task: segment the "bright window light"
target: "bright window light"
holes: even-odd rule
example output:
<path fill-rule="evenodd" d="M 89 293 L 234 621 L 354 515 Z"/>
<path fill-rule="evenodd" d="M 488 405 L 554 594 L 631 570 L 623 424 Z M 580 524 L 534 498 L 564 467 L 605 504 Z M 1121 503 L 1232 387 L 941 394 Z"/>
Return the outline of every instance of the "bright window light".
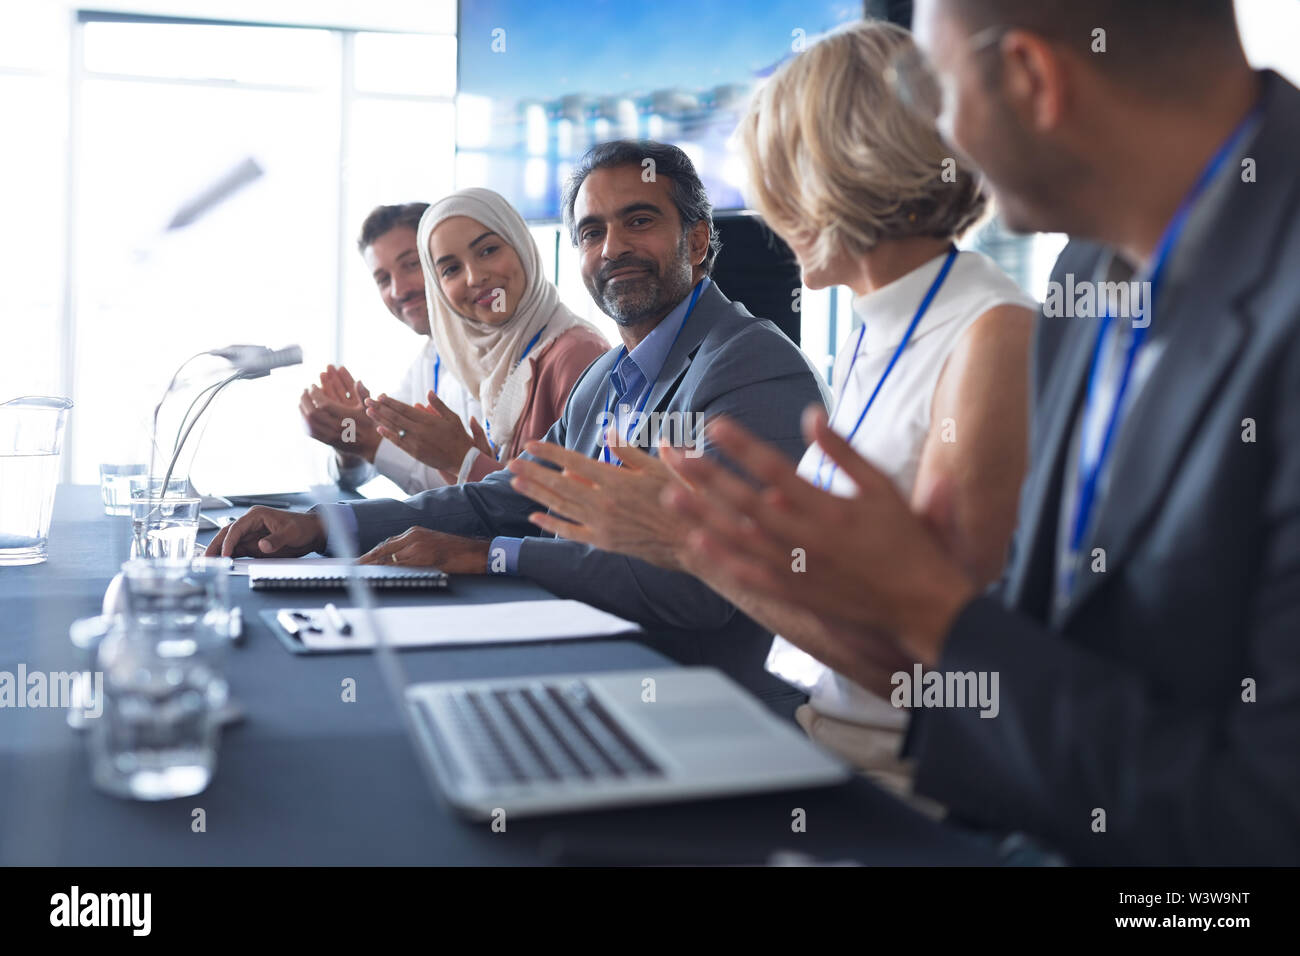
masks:
<path fill-rule="evenodd" d="M 1294 85 L 1300 83 L 1300 4 L 1294 0 L 1236 0 L 1236 11 L 1244 49 L 1251 64 L 1258 68 L 1272 68 L 1288 78 Z"/>
<path fill-rule="evenodd" d="M 449 97 L 455 94 L 457 55 L 455 37 L 372 33 L 356 34 L 354 48 L 356 89 L 362 92 Z"/>
<path fill-rule="evenodd" d="M 84 34 L 85 66 L 89 72 L 174 79 L 205 80 L 315 88 L 338 82 L 338 36 L 322 30 L 136 22 L 88 22 Z"/>

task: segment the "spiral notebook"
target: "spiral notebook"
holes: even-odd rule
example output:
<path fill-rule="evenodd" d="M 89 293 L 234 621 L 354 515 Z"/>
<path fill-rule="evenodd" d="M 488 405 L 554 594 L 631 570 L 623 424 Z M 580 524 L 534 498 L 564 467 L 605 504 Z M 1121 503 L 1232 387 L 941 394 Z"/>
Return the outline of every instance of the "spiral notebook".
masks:
<path fill-rule="evenodd" d="M 269 561 L 251 563 L 248 569 L 249 585 L 252 590 L 290 589 L 303 590 L 345 589 L 352 572 L 336 563 L 320 564 Z M 361 582 L 375 590 L 406 589 L 421 590 L 446 588 L 448 575 L 437 568 L 377 565 L 358 565 L 352 570 Z"/>

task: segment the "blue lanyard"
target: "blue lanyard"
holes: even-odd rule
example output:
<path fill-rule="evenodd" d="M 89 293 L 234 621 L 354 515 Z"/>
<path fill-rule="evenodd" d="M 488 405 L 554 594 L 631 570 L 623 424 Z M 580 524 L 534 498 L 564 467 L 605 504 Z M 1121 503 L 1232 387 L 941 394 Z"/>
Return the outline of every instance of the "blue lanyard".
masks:
<path fill-rule="evenodd" d="M 958 253 L 955 245 L 949 251 L 941 269 L 929 288 L 878 382 L 864 406 L 852 430 L 845 438 L 851 444 L 886 380 L 889 376 L 948 275 Z M 831 422 L 833 427 L 834 414 L 838 412 L 852 377 L 866 328 L 865 321 L 860 331 L 841 392 L 840 399 L 833 410 Z M 824 450 L 817 466 L 815 485 L 820 489 L 829 490 L 837 467 L 833 462 L 824 484 L 821 477 L 826 458 Z"/>
<path fill-rule="evenodd" d="M 631 419 L 625 441 L 630 443 L 645 407 L 662 371 L 662 366 L 657 370 L 654 381 L 647 380 L 641 400 Z M 704 287 L 704 279 L 695 286 L 683 318 L 665 355 L 665 362 L 690 317 Z M 621 349 L 609 373 L 609 383 L 606 390 L 606 401 L 602 422 L 608 423 L 612 387 L 612 377 L 614 371 L 627 353 L 625 344 Z M 602 449 L 604 462 L 610 463 L 611 457 L 608 446 L 602 439 Z M 621 460 L 615 464 L 621 467 Z"/>
<path fill-rule="evenodd" d="M 440 369 L 441 362 L 440 355 L 435 354 L 435 361 L 433 375 L 433 389 L 435 396 L 438 394 L 439 387 Z"/>
<path fill-rule="evenodd" d="M 523 361 L 540 338 L 547 326 L 544 325 L 529 341 L 526 345 L 515 364 L 514 368 L 517 368 Z M 497 448 L 491 437 L 491 430 L 490 423 L 485 416 L 484 424 L 485 428 L 485 432 L 489 442 L 490 447 L 496 452 Z"/>
<path fill-rule="evenodd" d="M 1138 353 L 1146 337 L 1154 311 L 1156 296 L 1162 282 L 1166 266 L 1197 200 L 1222 169 L 1250 127 L 1262 112 L 1262 105 L 1257 105 L 1222 145 L 1209 162 L 1179 206 L 1157 245 L 1149 278 L 1150 288 L 1144 325 L 1134 327 L 1113 403 L 1109 411 L 1100 447 L 1092 458 L 1088 455 L 1087 439 L 1094 416 L 1099 413 L 1097 395 L 1104 340 L 1113 320 L 1107 309 L 1102 318 L 1094 347 L 1080 432 L 1080 449 L 1078 457 L 1078 492 L 1062 586 L 1066 596 L 1072 591 L 1077 557 L 1095 504 L 1099 480 L 1112 449 L 1122 408 Z"/>
<path fill-rule="evenodd" d="M 1086 440 L 1092 418 L 1095 413 L 1099 373 L 1104 340 L 1113 318 L 1107 310 L 1102 320 L 1094 347 L 1080 438 L 1078 492 L 1074 520 L 1071 527 L 1070 548 L 1071 560 L 1067 563 L 1065 589 L 1067 594 L 1072 590 L 1074 557 L 1077 553 L 1094 504 L 1099 476 L 1108 457 L 1118 425 L 1119 413 L 1128 387 L 1138 351 L 1145 339 L 1148 328 L 1144 326 L 1135 327 L 1126 354 L 1119 384 L 1100 447 L 1094 460 L 1088 460 Z"/>

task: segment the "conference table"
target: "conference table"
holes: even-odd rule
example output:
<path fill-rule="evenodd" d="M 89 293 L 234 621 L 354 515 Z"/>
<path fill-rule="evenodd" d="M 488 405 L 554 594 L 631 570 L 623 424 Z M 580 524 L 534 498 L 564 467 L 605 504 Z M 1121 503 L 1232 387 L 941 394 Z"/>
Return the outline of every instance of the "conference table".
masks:
<path fill-rule="evenodd" d="M 85 740 L 68 727 L 63 709 L 0 708 L 0 863 L 79 866 L 142 865 L 325 865 L 758 864 L 772 862 L 983 865 L 1001 861 L 993 836 L 929 819 L 863 778 L 825 788 L 506 821 L 505 832 L 462 818 L 444 804 L 425 778 L 374 653 L 295 656 L 272 633 L 258 612 L 285 605 L 319 606 L 331 596 L 249 591 L 246 577 L 232 577 L 232 600 L 241 607 L 246 637 L 227 654 L 227 676 L 244 718 L 223 728 L 215 776 L 206 789 L 194 797 L 155 802 L 130 801 L 101 793 L 91 785 Z M 57 492 L 46 563 L 27 567 L 0 567 L 0 671 L 68 671 L 86 666 L 67 636 L 73 620 L 99 613 L 105 588 L 128 555 L 129 519 L 105 516 L 95 486 L 63 485 Z M 623 639 L 408 649 L 397 653 L 406 681 L 448 680 L 681 666 L 681 636 L 649 633 Z M 439 600 L 472 603 L 542 599 L 551 595 L 529 582 L 514 578 L 457 576 Z M 377 594 L 380 606 L 428 603 L 430 596 Z M 355 702 L 344 701 L 343 682 L 355 680 Z"/>

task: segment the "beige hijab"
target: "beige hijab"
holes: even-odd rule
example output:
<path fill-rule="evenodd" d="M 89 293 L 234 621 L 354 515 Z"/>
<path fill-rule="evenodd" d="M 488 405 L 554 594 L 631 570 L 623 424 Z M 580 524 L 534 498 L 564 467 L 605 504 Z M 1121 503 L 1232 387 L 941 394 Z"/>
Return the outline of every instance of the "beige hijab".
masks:
<path fill-rule="evenodd" d="M 508 449 L 529 394 L 533 363 L 519 359 L 533 336 L 539 336 L 527 355 L 534 358 L 549 343 L 575 325 L 591 326 L 562 304 L 555 286 L 546 279 L 539 250 L 523 218 L 500 194 L 485 188 L 469 188 L 451 194 L 426 210 L 418 225 L 418 250 L 424 274 L 433 344 L 446 367 L 480 402 L 491 428 L 491 437 L 498 449 Z M 525 274 L 525 290 L 509 321 L 496 327 L 457 313 L 441 289 L 429 249 L 432 231 L 443 221 L 456 215 L 472 218 L 498 234 L 519 255 Z"/>

